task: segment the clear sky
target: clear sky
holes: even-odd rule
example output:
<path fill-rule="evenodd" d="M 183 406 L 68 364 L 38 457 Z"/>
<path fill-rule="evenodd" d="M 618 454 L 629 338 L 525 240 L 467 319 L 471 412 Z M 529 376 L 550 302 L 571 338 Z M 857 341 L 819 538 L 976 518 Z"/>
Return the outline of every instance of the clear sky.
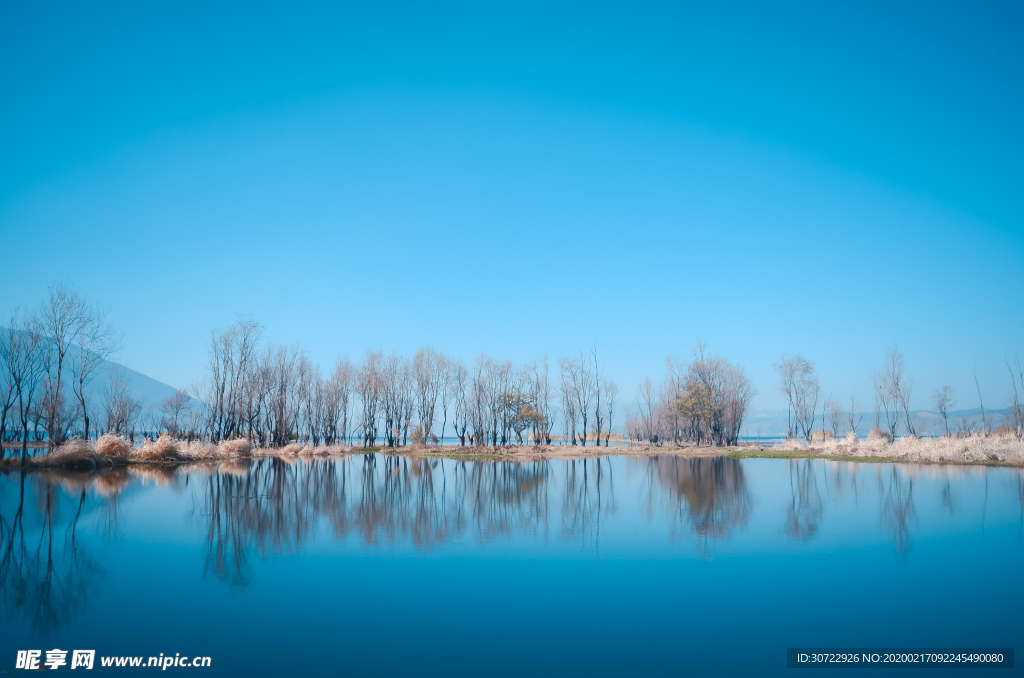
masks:
<path fill-rule="evenodd" d="M 660 379 L 666 355 L 685 357 L 696 337 L 746 368 L 759 392 L 756 408 L 782 408 L 770 366 L 784 352 L 801 352 L 817 365 L 825 392 L 870 403 L 871 376 L 893 343 L 905 352 L 918 408 L 937 385 L 956 385 L 962 406 L 976 407 L 970 368 L 975 361 L 988 407 L 1004 407 L 1011 392 L 1004 359 L 1024 353 L 1024 48 L 1022 3 L 470 3 L 123 3 L 4 2 L 0 7 L 0 220 L 4 257 L 0 311 L 38 303 L 51 279 L 65 280 L 109 308 L 125 338 L 119 361 L 177 387 L 203 376 L 209 331 L 245 316 L 260 320 L 270 341 L 300 345 L 323 364 L 373 348 L 411 352 L 425 343 L 470 360 L 482 351 L 519 361 L 595 347 L 628 399 L 645 373 Z"/>

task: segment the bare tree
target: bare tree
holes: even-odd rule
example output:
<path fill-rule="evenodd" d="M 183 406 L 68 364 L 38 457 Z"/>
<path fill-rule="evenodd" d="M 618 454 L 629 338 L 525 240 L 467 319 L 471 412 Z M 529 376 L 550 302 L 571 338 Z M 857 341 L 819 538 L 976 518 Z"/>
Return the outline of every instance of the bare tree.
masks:
<path fill-rule="evenodd" d="M 888 366 L 883 372 L 875 375 L 874 382 L 876 421 L 880 420 L 879 411 L 884 415 L 889 440 L 894 440 L 900 421 L 899 399 L 897 393 L 892 389 L 888 379 Z"/>
<path fill-rule="evenodd" d="M 577 385 L 575 374 L 576 369 L 574 361 L 568 358 L 563 357 L 559 359 L 560 367 L 560 390 L 564 429 L 564 438 L 571 440 L 571 445 L 576 445 L 576 431 L 578 423 L 578 412 L 577 407 L 578 399 L 575 392 Z"/>
<path fill-rule="evenodd" d="M 608 447 L 610 437 L 614 423 L 613 417 L 618 390 L 618 385 L 614 382 L 605 380 L 604 385 L 606 416 L 606 425 L 605 446 Z"/>
<path fill-rule="evenodd" d="M 71 351 L 76 355 L 73 364 L 75 377 L 71 387 L 78 402 L 79 416 L 82 420 L 84 438 L 88 439 L 90 435 L 90 419 L 86 399 L 86 386 L 91 382 L 100 366 L 117 350 L 119 338 L 106 320 L 106 311 L 89 305 L 83 298 L 80 302 L 79 328 L 77 336 L 77 350 Z"/>
<path fill-rule="evenodd" d="M 374 447 L 377 435 L 377 410 L 380 403 L 382 384 L 381 374 L 382 352 L 367 352 L 356 378 L 356 393 L 360 400 L 361 408 L 361 420 L 360 425 L 364 447 Z"/>
<path fill-rule="evenodd" d="M 594 401 L 594 415 L 595 445 L 599 447 L 601 439 L 601 433 L 603 422 L 603 415 L 601 399 L 603 382 L 600 376 L 596 346 L 592 353 L 592 363 L 593 367 L 592 378 Z M 585 359 L 581 354 L 581 361 Z M 584 438 L 586 433 L 584 429 Z"/>
<path fill-rule="evenodd" d="M 442 412 L 442 427 L 439 435 L 437 439 L 439 443 L 443 445 L 445 431 L 448 419 L 448 413 L 452 400 L 453 395 L 452 370 L 452 361 L 444 355 L 439 355 L 438 362 L 439 394 Z"/>
<path fill-rule="evenodd" d="M 352 367 L 350 361 L 346 358 L 338 358 L 328 383 L 327 412 L 326 418 L 328 423 L 330 439 L 329 444 L 339 440 L 344 443 L 348 437 L 352 387 Z"/>
<path fill-rule="evenodd" d="M 134 439 L 134 424 L 141 411 L 142 403 L 133 397 L 129 382 L 122 370 L 116 370 L 110 374 L 104 397 L 103 403 L 106 422 L 105 427 L 108 433 Z"/>
<path fill-rule="evenodd" d="M 76 292 L 64 284 L 52 283 L 49 288 L 48 298 L 39 309 L 38 322 L 41 335 L 40 346 L 46 371 L 44 377 L 44 396 L 41 405 L 46 424 L 47 438 L 52 449 L 65 440 L 69 429 L 74 422 L 74 415 L 68 404 L 64 387 L 65 364 L 74 344 L 78 340 L 87 316 L 86 305 Z"/>
<path fill-rule="evenodd" d="M 972 365 L 972 370 L 978 393 L 982 419 L 982 435 L 988 435 L 989 428 L 987 420 L 979 381 L 977 376 L 976 365 Z"/>
<path fill-rule="evenodd" d="M 414 357 L 412 368 L 416 392 L 416 401 L 417 413 L 422 430 L 423 441 L 427 443 L 432 432 L 436 405 L 443 385 L 443 371 L 444 358 L 431 347 L 426 347 L 419 350 Z"/>
<path fill-rule="evenodd" d="M 566 360 L 569 368 L 569 375 L 572 382 L 572 394 L 576 400 L 576 411 L 581 420 L 582 429 L 580 436 L 581 444 L 586 447 L 587 426 L 591 403 L 595 396 L 594 389 L 595 382 L 594 373 L 589 360 L 581 351 L 579 360 Z"/>
<path fill-rule="evenodd" d="M 826 403 L 825 409 L 831 426 L 834 438 L 838 439 L 840 435 L 840 431 L 844 417 L 844 413 L 838 403 L 834 400 L 831 400 Z"/>
<path fill-rule="evenodd" d="M 460 442 L 460 446 L 464 446 L 466 442 L 470 419 L 469 404 L 467 400 L 467 389 L 468 371 L 465 365 L 460 359 L 450 364 L 450 386 L 453 402 L 453 427 Z"/>
<path fill-rule="evenodd" d="M 933 396 L 933 403 L 936 409 L 943 419 L 945 430 L 945 434 L 948 438 L 950 434 L 948 423 L 948 418 L 949 410 L 954 406 L 955 400 L 955 388 L 948 386 L 935 389 Z"/>
<path fill-rule="evenodd" d="M 27 448 L 29 433 L 29 422 L 34 405 L 46 368 L 41 345 L 43 341 L 39 326 L 33 320 L 21 318 L 16 311 L 9 320 L 7 338 L 4 355 L 5 369 L 10 387 L 16 395 L 18 406 L 18 419 L 20 424 L 21 452 L 22 466 L 27 463 Z"/>
<path fill-rule="evenodd" d="M 12 424 L 14 414 L 13 410 L 17 399 L 17 393 L 14 381 L 14 375 L 12 371 L 13 352 L 17 346 L 18 339 L 15 335 L 15 331 L 12 320 L 12 326 L 0 329 L 4 331 L 0 335 L 0 386 L 0 443 L 7 440 L 8 420 L 8 414 L 12 415 Z M 0 449 L 0 458 L 4 457 L 1 447 Z"/>
<path fill-rule="evenodd" d="M 785 356 L 774 366 L 780 377 L 779 391 L 787 398 L 787 437 L 793 437 L 801 433 L 809 443 L 812 434 L 820 388 L 813 364 L 801 355 L 791 357 Z"/>
<path fill-rule="evenodd" d="M 721 369 L 723 376 L 720 393 L 714 400 L 722 413 L 719 418 L 721 422 L 721 434 L 716 444 L 737 445 L 743 423 L 747 417 L 755 392 L 744 370 L 741 366 L 731 364 L 726 359 L 721 359 Z"/>
<path fill-rule="evenodd" d="M 787 398 L 787 438 L 795 438 L 803 428 L 808 441 L 813 422 L 819 391 L 818 383 L 813 364 L 801 355 L 784 356 L 774 366 L 780 378 L 779 391 Z"/>
<path fill-rule="evenodd" d="M 159 408 L 161 416 L 160 423 L 160 427 L 175 437 L 179 436 L 184 426 L 190 399 L 185 389 L 180 389 L 171 396 L 165 399 L 160 403 Z"/>
<path fill-rule="evenodd" d="M 847 414 L 847 419 L 849 426 L 849 431 L 855 435 L 856 435 L 857 429 L 863 420 L 863 414 L 859 414 L 857 404 L 855 398 L 851 395 L 850 404 L 850 408 Z"/>
<path fill-rule="evenodd" d="M 876 375 L 875 382 L 876 399 L 885 413 L 890 439 L 895 439 L 897 428 L 902 416 L 908 434 L 912 436 L 916 435 L 916 430 L 909 409 L 912 390 L 912 381 L 905 377 L 905 359 L 902 353 L 895 346 L 887 352 L 882 374 Z"/>
<path fill-rule="evenodd" d="M 1010 373 L 1013 390 L 1013 401 L 1011 407 L 1011 416 L 1012 426 L 1015 436 L 1018 440 L 1024 439 L 1024 409 L 1021 404 L 1018 388 L 1018 382 L 1021 389 L 1024 390 L 1024 374 L 1019 357 L 1015 357 L 1013 361 L 1007 360 L 1007 366 Z M 1016 376 L 1014 373 L 1014 368 L 1016 368 Z"/>
<path fill-rule="evenodd" d="M 550 444 L 552 439 L 551 429 L 553 418 L 551 403 L 551 390 L 549 376 L 549 368 L 547 355 L 542 360 L 534 364 L 533 369 L 532 389 L 538 416 L 533 433 L 535 444 Z"/>
<path fill-rule="evenodd" d="M 637 405 L 639 412 L 639 432 L 642 438 L 652 443 L 658 443 L 655 424 L 656 398 L 652 382 L 648 376 L 637 388 Z"/>

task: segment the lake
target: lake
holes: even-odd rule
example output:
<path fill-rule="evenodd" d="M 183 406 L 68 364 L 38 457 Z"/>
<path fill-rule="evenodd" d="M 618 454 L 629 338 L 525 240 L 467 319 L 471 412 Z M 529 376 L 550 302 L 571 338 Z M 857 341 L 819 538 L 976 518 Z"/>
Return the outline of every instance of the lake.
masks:
<path fill-rule="evenodd" d="M 1014 647 L 1024 636 L 1024 472 L 1014 468 L 839 463 L 819 460 L 641 457 L 519 463 L 418 459 L 372 454 L 289 462 L 278 458 L 185 467 L 136 467 L 98 474 L 43 472 L 0 475 L 0 521 L 2 528 L 0 670 L 13 671 L 17 650 L 95 649 L 97 673 L 147 673 L 146 669 L 101 668 L 101 656 L 210 656 L 200 675 L 287 675 L 546 676 L 785 675 L 787 647 Z M 989 669 L 956 669 L 953 674 L 992 673 Z M 836 669 L 813 669 L 797 675 L 833 674 Z"/>

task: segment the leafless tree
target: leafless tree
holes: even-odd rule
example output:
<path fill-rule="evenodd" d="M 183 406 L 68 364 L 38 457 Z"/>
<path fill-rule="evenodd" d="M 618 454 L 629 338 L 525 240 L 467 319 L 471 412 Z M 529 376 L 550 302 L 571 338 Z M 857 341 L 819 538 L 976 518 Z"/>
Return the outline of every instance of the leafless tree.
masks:
<path fill-rule="evenodd" d="M 105 426 L 106 432 L 121 436 L 134 438 L 134 425 L 141 411 L 142 402 L 133 397 L 129 382 L 122 370 L 116 370 L 111 373 L 104 394 L 103 404 L 106 422 Z"/>
<path fill-rule="evenodd" d="M 889 386 L 885 373 L 875 374 L 874 381 L 876 428 L 878 428 L 877 422 L 881 419 L 880 413 L 884 415 L 889 440 L 894 440 L 900 421 L 899 401 Z"/>
<path fill-rule="evenodd" d="M 977 376 L 976 365 L 972 366 L 972 370 L 978 393 L 982 420 L 982 435 L 988 435 L 989 428 L 987 420 L 979 381 Z"/>
<path fill-rule="evenodd" d="M 851 395 L 850 404 L 850 408 L 847 414 L 847 419 L 850 432 L 856 435 L 857 429 L 863 420 L 863 414 L 859 414 L 857 404 L 855 398 Z"/>
<path fill-rule="evenodd" d="M 460 359 L 451 363 L 450 368 L 450 387 L 453 403 L 453 426 L 461 446 L 465 446 L 470 423 L 470 412 L 467 397 L 467 391 L 468 371 L 465 365 Z"/>
<path fill-rule="evenodd" d="M 82 419 L 84 438 L 88 439 L 90 435 L 90 424 L 89 409 L 86 402 L 86 386 L 92 381 L 101 365 L 117 350 L 119 339 L 106 318 L 106 310 L 91 306 L 81 298 L 76 347 L 72 352 L 76 358 L 73 362 L 74 378 L 72 385 L 73 391 L 78 403 L 78 416 Z"/>
<path fill-rule="evenodd" d="M 657 405 L 657 400 L 652 382 L 648 376 L 638 387 L 636 399 L 639 412 L 639 432 L 642 438 L 652 443 L 658 443 L 655 420 Z"/>
<path fill-rule="evenodd" d="M 1021 405 L 1018 384 L 1020 385 L 1020 389 L 1024 391 L 1024 374 L 1019 357 L 1015 357 L 1013 361 L 1007 360 L 1007 366 L 1010 373 L 1013 390 L 1013 401 L 1011 407 L 1010 417 L 1015 437 L 1019 440 L 1024 439 L 1024 409 Z"/>
<path fill-rule="evenodd" d="M 440 444 L 443 444 L 446 426 L 447 426 L 449 408 L 452 402 L 453 395 L 452 368 L 452 361 L 447 357 L 439 354 L 438 363 L 439 395 L 442 413 L 442 425 L 439 436 L 436 438 Z"/>
<path fill-rule="evenodd" d="M 17 345 L 18 337 L 14 336 L 15 331 L 14 326 L 4 328 L 0 327 L 0 363 L 0 415 L 0 444 L 8 439 L 8 418 L 10 414 L 12 424 L 16 400 L 17 396 L 12 369 L 12 352 Z M 2 448 L 0 448 L 0 459 L 3 455 Z"/>
<path fill-rule="evenodd" d="M 933 403 L 937 411 L 943 418 L 945 430 L 945 434 L 948 438 L 950 434 L 948 423 L 948 418 L 949 410 L 954 406 L 955 400 L 955 388 L 948 386 L 935 389 L 933 396 Z"/>
<path fill-rule="evenodd" d="M 41 406 L 45 420 L 48 441 L 52 449 L 64 441 L 74 421 L 74 411 L 69 405 L 64 386 L 65 365 L 75 343 L 79 338 L 87 313 L 86 302 L 73 290 L 64 284 L 54 283 L 49 286 L 48 298 L 41 306 L 37 315 L 41 339 L 40 346 L 46 371 L 44 375 L 44 392 Z"/>
<path fill-rule="evenodd" d="M 46 371 L 42 348 L 43 338 L 39 327 L 32 319 L 24 319 L 15 311 L 10 318 L 7 330 L 7 339 L 4 343 L 4 366 L 7 381 L 17 399 L 18 421 L 20 423 L 21 453 L 22 466 L 27 463 L 27 447 L 29 435 L 29 421 L 35 408 L 35 402 Z"/>
<path fill-rule="evenodd" d="M 827 415 L 834 437 L 838 439 L 840 435 L 840 431 L 844 417 L 844 413 L 838 403 L 834 399 L 826 402 L 825 408 Z"/>
<path fill-rule="evenodd" d="M 905 377 L 905 359 L 896 346 L 887 352 L 883 371 L 875 377 L 875 385 L 876 401 L 881 408 L 885 415 L 890 439 L 894 440 L 901 417 L 909 435 L 916 435 L 916 430 L 909 409 L 912 388 L 912 381 Z"/>
<path fill-rule="evenodd" d="M 221 334 L 211 332 L 210 375 L 205 400 L 210 418 L 208 426 L 211 440 L 217 441 L 241 434 L 244 422 L 247 397 L 250 392 L 247 388 L 252 382 L 257 365 L 256 354 L 261 327 L 253 320 L 242 320 Z"/>
<path fill-rule="evenodd" d="M 614 382 L 605 380 L 604 383 L 606 422 L 605 446 L 608 447 L 610 437 L 614 424 L 613 418 L 618 390 L 618 385 Z"/>
<path fill-rule="evenodd" d="M 789 357 L 785 356 L 774 366 L 780 377 L 779 389 L 787 399 L 787 436 L 792 437 L 802 433 L 807 442 L 811 440 L 818 401 L 820 393 L 820 386 L 812 363 L 801 355 Z"/>
<path fill-rule="evenodd" d="M 186 390 L 180 389 L 160 403 L 159 408 L 161 416 L 160 427 L 175 437 L 179 436 L 185 424 L 190 398 Z"/>
<path fill-rule="evenodd" d="M 551 404 L 551 392 L 548 360 L 546 356 L 541 360 L 533 365 L 532 390 L 534 397 L 536 410 L 539 416 L 536 420 L 533 433 L 535 444 L 551 444 L 551 430 L 553 415 Z"/>
<path fill-rule="evenodd" d="M 564 428 L 564 438 L 571 441 L 572 446 L 577 444 L 578 408 L 578 398 L 575 392 L 577 385 L 575 360 L 563 357 L 559 359 L 560 367 L 560 391 Z"/>
<path fill-rule="evenodd" d="M 361 421 L 360 426 L 364 447 L 374 447 L 377 435 L 377 412 L 381 399 L 382 382 L 381 371 L 383 356 L 381 352 L 367 352 L 363 362 L 357 375 L 356 386 L 356 392 L 361 404 Z"/>
<path fill-rule="evenodd" d="M 337 358 L 333 371 L 327 385 L 327 406 L 326 417 L 329 440 L 327 444 L 332 444 L 338 440 L 345 441 L 348 437 L 351 402 L 353 369 L 351 364 L 347 358 Z"/>
<path fill-rule="evenodd" d="M 801 355 L 785 356 L 774 366 L 780 377 L 779 391 L 787 398 L 787 437 L 792 438 L 797 436 L 802 429 L 806 440 L 810 439 L 820 389 L 813 364 Z"/>
<path fill-rule="evenodd" d="M 428 442 L 433 430 L 435 410 L 437 402 L 443 387 L 444 375 L 444 358 L 430 346 L 418 350 L 413 360 L 412 369 L 416 392 L 416 403 L 417 413 L 422 430 L 424 442 Z"/>
<path fill-rule="evenodd" d="M 581 430 L 578 436 L 581 444 L 585 447 L 591 406 L 595 396 L 595 380 L 593 367 L 589 359 L 581 351 L 579 359 L 564 358 L 560 360 L 563 376 L 563 383 L 568 382 L 567 386 L 563 386 L 563 396 L 569 397 L 574 401 L 569 409 L 563 402 L 563 409 L 574 413 L 581 425 Z M 575 420 L 572 427 L 573 444 L 576 444 Z"/>
<path fill-rule="evenodd" d="M 595 446 L 600 446 L 604 412 L 603 413 L 601 399 L 603 382 L 600 375 L 597 351 L 596 346 L 592 353 L 592 378 L 594 401 L 594 416 Z M 581 360 L 585 359 L 581 354 Z"/>
<path fill-rule="evenodd" d="M 721 368 L 723 376 L 720 394 L 714 399 L 722 413 L 720 418 L 722 423 L 721 434 L 717 440 L 716 444 L 737 445 L 742 426 L 748 414 L 755 392 L 743 368 L 737 365 L 733 365 L 723 358 Z"/>

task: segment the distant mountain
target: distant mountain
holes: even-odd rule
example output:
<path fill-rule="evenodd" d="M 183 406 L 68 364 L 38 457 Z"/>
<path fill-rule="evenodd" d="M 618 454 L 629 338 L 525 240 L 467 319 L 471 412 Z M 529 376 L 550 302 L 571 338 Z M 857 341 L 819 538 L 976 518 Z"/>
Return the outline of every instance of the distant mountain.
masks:
<path fill-rule="evenodd" d="M 787 426 L 787 415 L 785 411 L 775 411 L 759 410 L 751 413 L 743 424 L 743 436 L 748 437 L 785 437 Z M 919 435 L 938 435 L 946 432 L 940 413 L 924 410 L 917 410 L 910 411 Z M 955 430 L 962 420 L 967 419 L 976 430 L 980 428 L 982 417 L 980 408 L 952 411 L 948 416 L 950 431 Z M 997 428 L 1004 423 L 1004 418 L 1009 412 L 1009 408 L 996 410 L 985 409 L 985 418 L 990 429 Z M 861 421 L 857 429 L 858 436 L 866 436 L 874 426 L 874 411 L 868 411 L 857 414 Z M 822 428 L 821 415 L 819 410 L 814 428 Z M 898 431 L 904 431 L 902 423 Z M 827 428 L 832 428 L 829 421 Z"/>
<path fill-rule="evenodd" d="M 92 417 L 99 413 L 112 376 L 120 374 L 127 384 L 132 397 L 142 402 L 142 413 L 146 412 L 151 406 L 158 404 L 175 393 L 177 389 L 118 363 L 106 360 L 101 362 L 85 389 L 86 401 Z M 69 354 L 70 363 L 65 364 L 63 380 L 67 385 L 69 398 L 74 398 L 71 385 L 75 378 L 73 354 L 79 350 L 76 346 Z M 0 331 L 6 333 L 7 329 L 0 326 Z"/>
<path fill-rule="evenodd" d="M 86 386 L 86 398 L 98 403 L 102 400 L 111 378 L 116 374 L 120 373 L 127 383 L 132 396 L 142 402 L 142 410 L 146 411 L 150 406 L 157 404 L 174 394 L 178 389 L 115 362 L 109 361 L 103 361 L 91 382 Z"/>

